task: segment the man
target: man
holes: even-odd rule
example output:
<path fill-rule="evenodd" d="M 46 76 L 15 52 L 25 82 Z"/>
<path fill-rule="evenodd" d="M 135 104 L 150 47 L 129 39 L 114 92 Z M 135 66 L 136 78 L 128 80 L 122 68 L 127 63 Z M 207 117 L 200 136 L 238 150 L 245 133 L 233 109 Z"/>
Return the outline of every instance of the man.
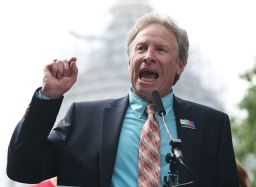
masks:
<path fill-rule="evenodd" d="M 166 121 L 172 137 L 182 139 L 182 152 L 184 156 L 183 162 L 190 168 L 196 180 L 189 186 L 201 187 L 238 187 L 238 179 L 231 137 L 229 119 L 227 115 L 211 108 L 180 99 L 173 94 L 172 87 L 178 79 L 185 67 L 187 62 L 189 44 L 186 31 L 179 27 L 168 17 L 157 14 L 149 13 L 139 19 L 130 31 L 128 37 L 128 66 L 132 86 L 127 96 L 119 99 L 99 101 L 74 103 L 65 117 L 56 128 L 51 131 L 63 99 L 63 94 L 69 90 L 76 81 L 78 71 L 75 57 L 68 60 L 56 60 L 45 68 L 43 84 L 35 93 L 25 115 L 16 127 L 9 146 L 8 157 L 7 173 L 10 178 L 17 181 L 27 183 L 35 183 L 57 175 L 59 185 L 82 186 L 100 186 L 104 187 L 113 186 L 163 186 L 163 178 L 168 175 L 169 165 L 165 160 L 165 155 L 170 151 L 169 138 L 160 116 L 155 112 L 151 120 L 154 120 L 155 127 L 160 124 L 160 152 L 156 157 L 160 163 L 160 167 L 154 176 L 158 182 L 153 184 L 150 177 L 144 177 L 147 183 L 140 183 L 141 173 L 148 174 L 146 169 L 157 166 L 151 159 L 146 167 L 138 167 L 141 160 L 140 138 L 143 127 L 148 116 L 153 115 L 145 113 L 146 106 L 153 101 L 152 91 L 157 90 L 160 94 L 166 113 Z M 178 176 L 179 184 L 193 180 L 189 172 L 180 165 Z M 150 149 L 149 145 L 144 150 Z"/>

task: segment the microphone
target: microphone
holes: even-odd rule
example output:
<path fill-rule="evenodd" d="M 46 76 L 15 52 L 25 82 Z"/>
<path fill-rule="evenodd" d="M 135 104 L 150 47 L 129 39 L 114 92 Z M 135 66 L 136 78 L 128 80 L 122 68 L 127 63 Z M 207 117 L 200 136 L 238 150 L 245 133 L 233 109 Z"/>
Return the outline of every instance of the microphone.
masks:
<path fill-rule="evenodd" d="M 170 138 L 170 143 L 172 146 L 172 150 L 174 154 L 178 160 L 182 160 L 183 156 L 181 150 L 181 143 L 182 143 L 180 139 L 176 139 L 172 138 L 171 134 L 167 125 L 165 117 L 166 113 L 166 112 L 163 105 L 160 94 L 158 94 L 160 93 L 156 90 L 152 92 L 153 101 L 156 106 L 158 112 L 161 117 L 162 115 L 162 117 L 164 124 L 166 130 L 168 135 Z"/>
<path fill-rule="evenodd" d="M 171 135 L 168 127 L 167 126 L 165 118 L 166 112 L 163 105 L 160 94 L 158 94 L 160 93 L 156 90 L 152 92 L 153 101 L 155 105 L 160 116 L 162 116 L 163 122 L 168 135 L 171 141 L 174 141 Z"/>
<path fill-rule="evenodd" d="M 158 111 L 160 116 L 164 115 L 164 116 L 166 115 L 166 111 L 165 110 L 162 102 L 161 97 L 158 91 L 156 91 L 156 90 L 152 92 L 153 101 L 155 104 L 157 108 L 157 112 Z"/>

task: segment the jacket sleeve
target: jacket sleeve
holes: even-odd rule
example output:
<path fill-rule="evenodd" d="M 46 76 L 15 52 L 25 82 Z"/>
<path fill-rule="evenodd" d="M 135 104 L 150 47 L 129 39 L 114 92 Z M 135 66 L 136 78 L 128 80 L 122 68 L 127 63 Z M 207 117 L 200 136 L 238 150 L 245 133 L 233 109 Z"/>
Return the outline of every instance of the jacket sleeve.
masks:
<path fill-rule="evenodd" d="M 222 126 L 220 137 L 219 151 L 218 158 L 218 178 L 218 186 L 221 187 L 239 187 L 239 182 L 234 153 L 232 141 L 232 140 L 229 117 L 225 114 L 224 120 L 224 124 Z"/>
<path fill-rule="evenodd" d="M 57 175 L 56 174 L 55 164 L 57 164 L 56 159 L 57 158 L 56 153 L 51 145 L 48 136 L 54 124 L 60 108 L 62 101 L 63 97 L 59 99 L 55 99 L 47 100 L 40 99 L 34 96 L 25 114 L 21 120 L 16 127 L 11 138 L 10 143 L 8 148 L 7 165 L 7 174 L 10 179 L 20 182 L 25 183 L 37 183 L 45 179 L 50 178 Z"/>

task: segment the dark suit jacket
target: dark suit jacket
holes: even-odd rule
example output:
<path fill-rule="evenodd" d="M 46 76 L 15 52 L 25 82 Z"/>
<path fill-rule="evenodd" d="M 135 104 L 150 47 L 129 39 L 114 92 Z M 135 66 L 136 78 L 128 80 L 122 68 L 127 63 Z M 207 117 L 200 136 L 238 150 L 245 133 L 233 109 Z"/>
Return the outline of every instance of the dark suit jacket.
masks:
<path fill-rule="evenodd" d="M 25 183 L 37 183 L 43 180 L 54 176 L 58 176 L 58 184 L 74 186 L 103 187 L 109 187 L 111 183 L 111 179 L 116 156 L 117 148 L 122 122 L 128 103 L 128 97 L 115 100 L 107 100 L 92 102 L 86 102 L 74 103 L 69 110 L 65 118 L 60 122 L 58 127 L 51 131 L 60 107 L 62 99 L 50 100 L 43 100 L 33 97 L 32 101 L 23 118 L 19 123 L 16 128 L 11 139 L 8 152 L 7 174 L 13 180 Z M 174 109 L 178 128 L 178 135 L 182 142 L 182 150 L 184 157 L 184 161 L 193 172 L 195 176 L 195 183 L 190 187 L 238 187 L 238 179 L 233 148 L 232 144 L 229 120 L 227 115 L 213 109 L 174 97 Z M 189 181 L 191 177 L 185 169 L 180 167 L 179 177 L 181 182 Z M 180 123 L 180 119 L 185 119 L 193 121 L 195 125 L 195 129 L 185 127 Z"/>

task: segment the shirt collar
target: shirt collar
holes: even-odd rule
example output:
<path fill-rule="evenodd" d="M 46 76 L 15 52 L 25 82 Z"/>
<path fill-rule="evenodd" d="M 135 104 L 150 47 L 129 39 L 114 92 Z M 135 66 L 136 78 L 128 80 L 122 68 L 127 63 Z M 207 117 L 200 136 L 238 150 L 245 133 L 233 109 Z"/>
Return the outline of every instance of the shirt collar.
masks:
<path fill-rule="evenodd" d="M 140 97 L 131 90 L 133 89 L 129 89 L 129 103 L 131 108 L 140 119 L 142 115 L 143 115 L 146 107 L 148 103 L 147 101 Z M 171 91 L 165 96 L 161 98 L 165 109 L 166 111 L 166 116 L 173 108 L 173 92 Z"/>

